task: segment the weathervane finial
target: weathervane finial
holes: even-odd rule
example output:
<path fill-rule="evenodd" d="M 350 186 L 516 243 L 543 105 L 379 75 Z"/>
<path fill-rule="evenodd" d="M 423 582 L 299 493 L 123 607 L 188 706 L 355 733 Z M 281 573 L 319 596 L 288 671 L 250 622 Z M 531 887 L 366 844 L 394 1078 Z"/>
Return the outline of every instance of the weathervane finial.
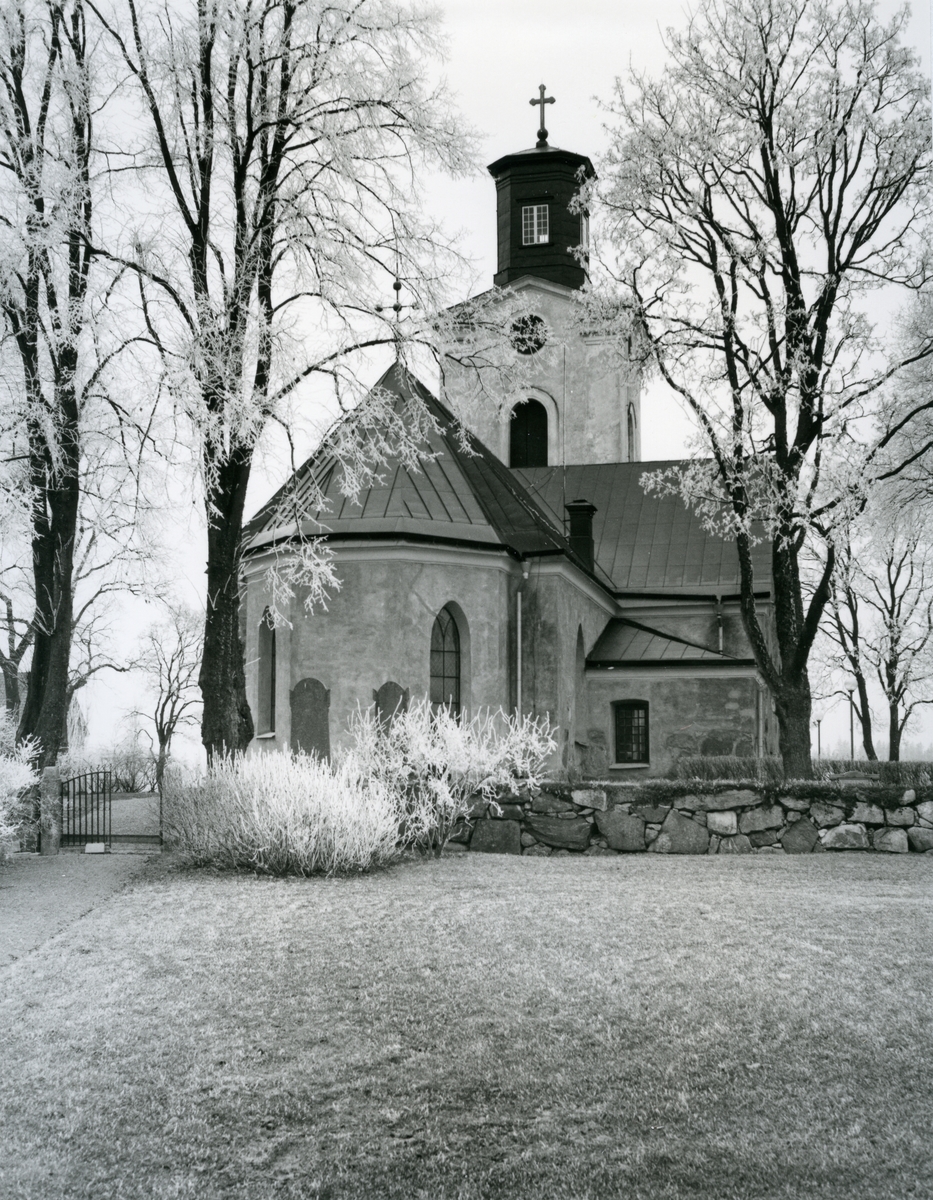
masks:
<path fill-rule="evenodd" d="M 546 97 L 546 86 L 542 83 L 539 87 L 539 98 L 529 100 L 530 105 L 540 107 L 540 127 L 538 131 L 538 140 L 536 144 L 536 148 L 542 148 L 547 146 L 548 131 L 545 127 L 545 104 L 553 104 L 557 101 L 552 97 Z"/>

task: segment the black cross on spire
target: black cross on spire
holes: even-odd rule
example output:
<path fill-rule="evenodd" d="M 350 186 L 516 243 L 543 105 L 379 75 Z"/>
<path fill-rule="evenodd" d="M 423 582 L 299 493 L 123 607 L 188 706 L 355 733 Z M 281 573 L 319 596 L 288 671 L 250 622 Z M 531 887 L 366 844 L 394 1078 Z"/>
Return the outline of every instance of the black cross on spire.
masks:
<path fill-rule="evenodd" d="M 545 127 L 545 104 L 553 104 L 557 101 L 552 97 L 546 97 L 546 87 L 542 83 L 539 87 L 539 98 L 529 100 L 530 105 L 540 107 L 540 127 L 538 131 L 538 140 L 536 144 L 536 148 L 541 148 L 547 146 L 548 131 Z"/>

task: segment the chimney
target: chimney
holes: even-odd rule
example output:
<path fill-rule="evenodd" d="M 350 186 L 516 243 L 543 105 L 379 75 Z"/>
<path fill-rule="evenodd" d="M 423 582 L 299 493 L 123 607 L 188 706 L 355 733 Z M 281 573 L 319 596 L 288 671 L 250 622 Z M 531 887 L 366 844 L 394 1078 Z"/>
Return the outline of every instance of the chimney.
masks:
<path fill-rule="evenodd" d="M 590 572 L 594 569 L 593 515 L 598 511 L 596 507 L 584 499 L 579 499 L 564 505 L 569 516 L 570 526 L 568 539 L 572 549 Z"/>

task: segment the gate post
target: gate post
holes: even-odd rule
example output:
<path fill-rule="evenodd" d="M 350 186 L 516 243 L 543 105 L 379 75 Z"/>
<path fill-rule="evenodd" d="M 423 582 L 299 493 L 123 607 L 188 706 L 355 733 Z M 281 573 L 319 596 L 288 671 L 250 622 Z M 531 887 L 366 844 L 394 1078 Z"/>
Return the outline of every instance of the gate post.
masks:
<path fill-rule="evenodd" d="M 40 785 L 40 855 L 58 855 L 60 847 L 62 820 L 61 806 L 62 804 L 60 774 L 57 766 L 49 766 L 43 769 Z"/>

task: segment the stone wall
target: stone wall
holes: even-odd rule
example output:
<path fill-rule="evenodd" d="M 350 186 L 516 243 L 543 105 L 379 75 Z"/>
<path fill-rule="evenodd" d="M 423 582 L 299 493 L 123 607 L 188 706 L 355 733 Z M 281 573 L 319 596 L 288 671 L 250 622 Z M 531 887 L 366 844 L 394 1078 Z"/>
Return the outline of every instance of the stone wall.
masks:
<path fill-rule="evenodd" d="M 933 853 L 933 790 L 812 783 L 768 787 L 682 784 L 645 785 L 608 783 L 576 788 L 558 783 L 545 785 L 537 794 L 502 795 L 496 803 L 477 798 L 468 819 L 455 830 L 449 849 L 544 856 L 578 853 L 595 857 L 642 852 L 681 854 L 805 853 L 850 850 L 896 853 Z"/>

